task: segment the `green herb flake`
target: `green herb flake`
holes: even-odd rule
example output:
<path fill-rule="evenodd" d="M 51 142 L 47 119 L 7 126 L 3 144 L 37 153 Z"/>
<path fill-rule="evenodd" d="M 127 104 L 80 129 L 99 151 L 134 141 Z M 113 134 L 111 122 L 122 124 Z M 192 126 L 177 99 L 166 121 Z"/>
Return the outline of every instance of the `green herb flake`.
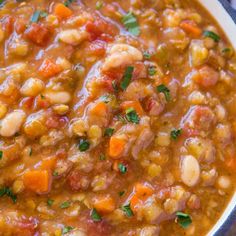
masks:
<path fill-rule="evenodd" d="M 177 140 L 177 139 L 181 134 L 182 133 L 182 129 L 175 129 L 171 131 L 170 135 L 173 140 Z"/>
<path fill-rule="evenodd" d="M 176 218 L 177 216 L 176 220 L 179 225 L 183 228 L 187 228 L 192 222 L 192 221 L 191 217 L 187 214 L 182 212 L 176 212 Z"/>
<path fill-rule="evenodd" d="M 130 66 L 128 66 L 125 71 L 124 75 L 122 79 L 121 84 L 120 86 L 123 91 L 127 88 L 131 81 L 133 72 L 134 71 L 134 67 Z"/>
<path fill-rule="evenodd" d="M 2 197 L 6 195 L 7 197 L 12 198 L 10 199 L 14 202 L 12 203 L 16 203 L 17 197 L 15 194 L 13 194 L 12 190 L 8 187 L 4 187 L 0 189 L 0 197 Z"/>
<path fill-rule="evenodd" d="M 138 116 L 136 111 L 132 108 L 128 108 L 126 111 L 126 116 L 125 116 L 127 120 L 128 121 L 132 123 L 139 124 L 140 119 L 139 116 Z"/>
<path fill-rule="evenodd" d="M 90 145 L 89 141 L 85 139 L 80 139 L 79 144 L 79 150 L 82 152 L 84 152 L 89 149 Z"/>
<path fill-rule="evenodd" d="M 100 154 L 99 159 L 99 160 L 103 161 L 106 160 L 106 156 L 104 154 Z"/>
<path fill-rule="evenodd" d="M 65 6 L 68 7 L 76 0 L 66 0 L 64 3 Z"/>
<path fill-rule="evenodd" d="M 94 222 L 98 222 L 102 220 L 101 216 L 99 214 L 95 208 L 93 208 L 91 212 L 91 217 Z"/>
<path fill-rule="evenodd" d="M 31 18 L 31 22 L 33 23 L 37 23 L 39 20 L 41 11 L 40 10 L 36 10 L 38 11 L 35 11 Z"/>
<path fill-rule="evenodd" d="M 100 100 L 104 102 L 105 103 L 109 103 L 111 100 L 111 95 L 109 94 L 104 94 L 106 95 L 102 95 L 100 98 Z"/>
<path fill-rule="evenodd" d="M 130 202 L 129 204 L 122 206 L 121 208 L 124 212 L 126 215 L 126 216 L 131 217 L 134 215 L 134 214 L 130 206 Z"/>
<path fill-rule="evenodd" d="M 157 90 L 159 93 L 163 93 L 165 96 L 166 101 L 169 102 L 171 98 L 170 94 L 170 90 L 163 84 L 162 84 L 158 86 L 157 85 Z"/>
<path fill-rule="evenodd" d="M 219 42 L 221 38 L 219 38 L 221 37 L 212 31 L 204 31 L 203 34 L 205 37 L 208 37 L 214 40 L 215 42 Z"/>
<path fill-rule="evenodd" d="M 52 175 L 55 177 L 59 175 L 60 174 L 56 171 L 54 171 Z"/>
<path fill-rule="evenodd" d="M 45 96 L 42 94 L 40 94 L 41 99 L 45 99 Z"/>
<path fill-rule="evenodd" d="M 117 119 L 124 124 L 128 123 L 126 122 L 128 121 L 124 118 L 126 117 L 123 117 L 123 116 L 119 114 L 119 115 L 116 116 Z"/>
<path fill-rule="evenodd" d="M 106 128 L 104 134 L 104 136 L 111 137 L 112 136 L 114 132 L 114 128 Z"/>
<path fill-rule="evenodd" d="M 0 150 L 0 161 L 3 157 L 3 151 Z"/>
<path fill-rule="evenodd" d="M 154 76 L 155 75 L 157 71 L 156 72 L 156 67 L 154 66 L 150 66 L 148 69 L 148 73 L 150 76 Z"/>
<path fill-rule="evenodd" d="M 149 52 L 145 51 L 143 54 L 144 58 L 146 59 L 150 59 L 151 58 L 151 54 Z"/>
<path fill-rule="evenodd" d="M 114 92 L 118 92 L 118 86 L 116 81 L 114 79 L 112 82 L 112 87 L 114 90 Z"/>
<path fill-rule="evenodd" d="M 96 4 L 96 10 L 100 10 L 103 6 L 103 3 L 101 1 L 97 1 Z"/>
<path fill-rule="evenodd" d="M 54 200 L 52 199 L 48 199 L 47 201 L 47 205 L 50 206 L 52 206 L 54 202 Z"/>
<path fill-rule="evenodd" d="M 33 152 L 33 149 L 31 147 L 29 150 L 29 156 L 32 156 Z"/>
<path fill-rule="evenodd" d="M 140 34 L 140 29 L 137 19 L 133 13 L 131 12 L 128 13 L 122 17 L 122 22 L 127 30 L 132 34 L 132 35 L 137 36 Z"/>
<path fill-rule="evenodd" d="M 66 234 L 70 232 L 75 228 L 71 226 L 65 226 L 62 230 L 62 234 Z"/>
<path fill-rule="evenodd" d="M 118 165 L 118 168 L 121 174 L 125 174 L 127 171 L 127 167 L 121 163 Z"/>
<path fill-rule="evenodd" d="M 118 193 L 121 198 L 125 193 L 125 191 L 121 191 Z"/>
<path fill-rule="evenodd" d="M 60 204 L 60 208 L 63 209 L 70 207 L 71 203 L 70 205 L 70 202 L 66 201 Z"/>
<path fill-rule="evenodd" d="M 45 11 L 41 11 L 40 13 L 40 17 L 43 18 L 47 17 L 48 15 L 49 14 Z"/>

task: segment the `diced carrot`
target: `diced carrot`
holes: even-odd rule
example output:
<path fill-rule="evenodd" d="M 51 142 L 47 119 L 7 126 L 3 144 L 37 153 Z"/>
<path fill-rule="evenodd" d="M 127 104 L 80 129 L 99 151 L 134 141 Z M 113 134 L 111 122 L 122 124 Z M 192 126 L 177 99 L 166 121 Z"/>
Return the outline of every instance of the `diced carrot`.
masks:
<path fill-rule="evenodd" d="M 46 78 L 50 78 L 50 77 L 54 76 L 62 71 L 62 70 L 61 66 L 60 66 L 56 64 L 52 61 L 49 59 L 45 59 L 41 65 L 39 69 L 39 73 L 44 77 Z"/>
<path fill-rule="evenodd" d="M 105 115 L 107 111 L 107 107 L 106 104 L 103 102 L 99 102 L 97 103 L 92 107 L 90 111 L 91 115 L 98 116 L 98 117 L 100 116 L 104 116 L 104 113 Z"/>
<path fill-rule="evenodd" d="M 137 183 L 135 186 L 135 190 L 136 194 L 140 199 L 145 200 L 154 193 L 154 191 L 151 186 L 149 186 L 146 184 L 141 183 Z"/>
<path fill-rule="evenodd" d="M 116 159 L 120 157 L 119 156 L 123 153 L 125 146 L 125 142 L 126 144 L 125 140 L 117 137 L 112 137 L 110 138 L 109 149 L 109 154 L 112 158 Z"/>
<path fill-rule="evenodd" d="M 58 3 L 58 5 L 57 3 L 54 9 L 54 13 L 58 18 L 63 19 L 70 17 L 73 13 L 72 10 L 71 10 L 63 4 L 62 3 Z"/>
<path fill-rule="evenodd" d="M 107 196 L 100 196 L 93 199 L 93 205 L 94 207 L 99 213 L 104 214 L 110 213 L 114 211 L 115 209 L 115 202 L 113 198 L 109 195 L 105 195 Z"/>
<path fill-rule="evenodd" d="M 144 112 L 142 107 L 139 101 L 123 101 L 125 102 L 121 103 L 121 105 L 120 105 L 122 110 L 124 111 L 130 108 L 133 108 L 139 115 L 143 115 Z"/>
<path fill-rule="evenodd" d="M 46 193 L 50 190 L 51 178 L 50 173 L 46 170 L 29 170 L 31 171 L 27 171 L 23 176 L 23 181 L 25 188 L 26 188 L 32 191 L 40 194 L 42 193 Z"/>
<path fill-rule="evenodd" d="M 116 160 L 115 160 L 112 166 L 113 170 L 117 171 L 118 172 L 119 171 L 119 167 L 118 166 L 119 162 Z"/>
<path fill-rule="evenodd" d="M 132 211 L 135 212 L 136 211 L 136 207 L 140 201 L 140 200 L 136 194 L 132 195 L 132 197 L 130 199 L 130 206 Z"/>
<path fill-rule="evenodd" d="M 54 169 L 54 168 L 56 164 L 56 157 L 54 156 L 52 157 L 47 158 L 43 160 L 42 161 L 40 167 L 41 169 L 46 170 L 50 170 Z"/>
<path fill-rule="evenodd" d="M 197 26 L 197 25 L 194 21 L 188 20 L 184 20 L 186 21 L 182 21 L 180 24 L 180 26 L 183 30 L 191 35 L 196 38 L 201 36 L 202 32 L 201 28 Z"/>

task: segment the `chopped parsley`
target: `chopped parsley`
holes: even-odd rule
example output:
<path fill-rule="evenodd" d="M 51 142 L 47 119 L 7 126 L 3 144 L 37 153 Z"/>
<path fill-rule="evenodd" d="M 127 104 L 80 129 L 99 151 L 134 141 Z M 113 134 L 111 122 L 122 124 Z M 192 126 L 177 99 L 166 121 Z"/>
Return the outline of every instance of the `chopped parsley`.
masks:
<path fill-rule="evenodd" d="M 134 215 L 134 214 L 130 206 L 130 202 L 129 204 L 125 205 L 124 204 L 121 208 L 124 212 L 126 215 L 126 216 L 131 217 Z"/>
<path fill-rule="evenodd" d="M 83 152 L 89 149 L 90 145 L 89 141 L 85 139 L 80 139 L 79 144 L 79 149 L 82 153 Z"/>
<path fill-rule="evenodd" d="M 136 111 L 132 108 L 128 108 L 126 111 L 126 116 L 125 116 L 127 120 L 128 121 L 132 123 L 139 124 L 140 119 L 139 116 L 138 116 Z"/>
<path fill-rule="evenodd" d="M 117 84 L 115 80 L 113 80 L 112 83 L 112 87 L 116 93 L 117 91 L 118 93 L 118 88 Z"/>
<path fill-rule="evenodd" d="M 62 234 L 66 234 L 73 230 L 75 228 L 71 226 L 65 226 L 62 230 Z"/>
<path fill-rule="evenodd" d="M 103 3 L 101 1 L 97 1 L 96 4 L 96 10 L 100 10 L 103 6 Z"/>
<path fill-rule="evenodd" d="M 170 95 L 170 91 L 164 84 L 160 84 L 162 85 L 157 86 L 157 90 L 159 93 L 163 93 L 165 96 L 166 101 L 170 101 L 171 97 Z"/>
<path fill-rule="evenodd" d="M 94 222 L 98 222 L 102 220 L 101 216 L 99 214 L 95 208 L 93 208 L 91 212 L 91 217 Z"/>
<path fill-rule="evenodd" d="M 112 136 L 114 132 L 114 128 L 106 128 L 104 134 L 104 136 L 111 137 Z"/>
<path fill-rule="evenodd" d="M 71 203 L 70 205 L 70 202 L 66 201 L 60 204 L 60 208 L 63 209 L 70 207 Z"/>
<path fill-rule="evenodd" d="M 137 36 L 140 34 L 140 29 L 137 19 L 133 13 L 131 12 L 128 13 L 122 17 L 122 22 L 127 30 L 132 34 L 132 35 Z"/>
<path fill-rule="evenodd" d="M 31 147 L 29 150 L 29 156 L 32 156 L 33 151 Z"/>
<path fill-rule="evenodd" d="M 109 103 L 111 100 L 111 95 L 109 94 L 104 94 L 106 95 L 102 95 L 100 98 L 100 100 L 104 102 L 105 103 Z"/>
<path fill-rule="evenodd" d="M 101 161 L 106 160 L 106 156 L 104 154 L 100 154 L 99 158 Z"/>
<path fill-rule="evenodd" d="M 154 76 L 155 75 L 157 71 L 156 72 L 156 67 L 154 66 L 150 66 L 148 69 L 148 73 L 150 76 Z"/>
<path fill-rule="evenodd" d="M 49 14 L 45 11 L 41 11 L 40 13 L 40 17 L 43 18 L 47 17 L 48 15 Z"/>
<path fill-rule="evenodd" d="M 171 131 L 170 135 L 173 140 L 177 140 L 177 139 L 181 134 L 182 133 L 182 129 L 175 129 Z"/>
<path fill-rule="evenodd" d="M 31 22 L 36 23 L 39 21 L 41 11 L 40 10 L 36 10 L 38 11 L 35 11 L 31 18 Z"/>
<path fill-rule="evenodd" d="M 0 161 L 2 159 L 3 155 L 3 151 L 0 151 Z"/>
<path fill-rule="evenodd" d="M 121 174 L 125 174 L 127 172 L 127 168 L 124 164 L 120 163 L 118 166 L 119 170 Z"/>
<path fill-rule="evenodd" d="M 176 215 L 177 219 L 176 217 L 177 222 L 182 228 L 186 228 L 192 223 L 192 219 L 191 218 L 188 214 L 181 212 L 176 212 Z"/>
<path fill-rule="evenodd" d="M 212 39 L 216 42 L 219 42 L 220 40 L 220 36 L 215 33 L 212 31 L 204 31 L 203 34 L 205 37 L 208 37 Z"/>
<path fill-rule="evenodd" d="M 143 54 L 144 58 L 146 59 L 150 59 L 151 58 L 151 54 L 149 52 L 145 51 Z"/>
<path fill-rule="evenodd" d="M 68 7 L 76 0 L 66 0 L 64 3 L 65 6 Z"/>
<path fill-rule="evenodd" d="M 6 195 L 7 197 L 12 198 L 10 199 L 14 202 L 12 203 L 16 203 L 17 197 L 12 191 L 9 187 L 4 187 L 0 189 L 0 197 L 2 197 Z"/>
<path fill-rule="evenodd" d="M 55 177 L 59 175 L 60 174 L 56 171 L 54 171 L 52 175 Z"/>
<path fill-rule="evenodd" d="M 121 198 L 125 193 L 125 191 L 121 191 L 118 193 Z"/>
<path fill-rule="evenodd" d="M 54 202 L 54 200 L 52 199 L 48 199 L 47 201 L 47 205 L 50 206 L 52 206 Z"/>
<path fill-rule="evenodd" d="M 121 87 L 123 91 L 127 88 L 131 81 L 132 76 L 134 69 L 134 67 L 130 66 L 128 66 L 125 71 L 124 75 L 122 79 L 120 87 Z"/>

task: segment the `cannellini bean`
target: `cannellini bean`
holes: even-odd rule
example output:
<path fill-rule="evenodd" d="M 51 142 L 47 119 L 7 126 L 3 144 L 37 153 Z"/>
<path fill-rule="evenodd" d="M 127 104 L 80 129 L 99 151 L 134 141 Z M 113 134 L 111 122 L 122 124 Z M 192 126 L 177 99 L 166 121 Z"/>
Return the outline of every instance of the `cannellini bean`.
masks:
<path fill-rule="evenodd" d="M 53 91 L 51 92 L 47 92 L 43 95 L 49 99 L 51 104 L 65 104 L 69 103 L 71 99 L 71 95 L 68 92 L 64 91 Z"/>
<path fill-rule="evenodd" d="M 138 236 L 158 236 L 159 234 L 160 228 L 157 226 L 146 226 L 141 229 L 140 230 L 137 235 Z"/>
<path fill-rule="evenodd" d="M 44 88 L 44 84 L 42 80 L 35 78 L 29 78 L 29 79 L 25 81 L 25 82 L 21 88 L 20 91 L 23 94 L 21 95 L 28 96 L 35 96 L 39 94 L 43 89 Z"/>
<path fill-rule="evenodd" d="M 161 146 L 166 147 L 164 146 L 169 146 L 170 144 L 170 137 L 169 133 L 163 132 L 159 132 L 157 137 L 155 141 L 155 143 L 156 143 Z"/>
<path fill-rule="evenodd" d="M 86 31 L 82 31 L 74 29 L 69 29 L 71 30 L 65 30 L 59 33 L 59 40 L 67 44 L 73 45 L 77 45 L 81 43 L 83 41 L 87 39 L 88 39 L 89 35 Z"/>
<path fill-rule="evenodd" d="M 184 156 L 181 162 L 181 178 L 182 180 L 187 186 L 192 187 L 198 183 L 200 176 L 200 167 L 198 162 L 197 159 L 190 155 L 185 155 L 187 156 Z"/>
<path fill-rule="evenodd" d="M 126 44 L 114 44 L 110 49 L 109 54 L 104 63 L 102 69 L 105 71 L 109 70 L 113 68 L 116 68 L 123 65 L 131 64 L 137 61 L 141 61 L 143 58 L 142 52 L 134 47 Z"/>
<path fill-rule="evenodd" d="M 0 130 L 0 135 L 6 137 L 8 137 L 12 136 L 19 131 L 26 117 L 26 115 L 24 111 L 20 110 L 16 110 L 10 113 L 2 120 Z"/>
<path fill-rule="evenodd" d="M 229 177 L 227 176 L 220 176 L 217 181 L 218 186 L 223 189 L 226 189 L 230 187 L 231 185 L 231 181 Z"/>
<path fill-rule="evenodd" d="M 71 231 L 71 232 L 66 235 L 68 236 L 86 236 L 87 235 L 84 231 L 77 229 L 73 231 Z"/>
<path fill-rule="evenodd" d="M 191 42 L 190 49 L 190 62 L 191 66 L 197 66 L 201 65 L 206 61 L 208 56 L 208 52 L 207 48 L 204 47 L 203 42 L 204 41 L 198 40 L 194 40 Z"/>

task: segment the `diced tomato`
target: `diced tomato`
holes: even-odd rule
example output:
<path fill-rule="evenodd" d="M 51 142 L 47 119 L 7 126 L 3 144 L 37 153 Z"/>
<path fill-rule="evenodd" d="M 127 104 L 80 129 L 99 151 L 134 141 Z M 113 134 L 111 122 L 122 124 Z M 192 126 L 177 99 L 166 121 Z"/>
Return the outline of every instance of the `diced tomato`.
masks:
<path fill-rule="evenodd" d="M 17 19 L 17 21 L 15 23 L 15 29 L 18 34 L 23 34 L 26 29 L 26 22 L 22 19 Z"/>
<path fill-rule="evenodd" d="M 50 36 L 50 32 L 48 28 L 42 25 L 36 23 L 32 23 L 29 28 L 25 31 L 25 34 L 26 38 L 33 42 L 35 44 L 39 46 L 44 46 L 46 45 L 48 41 Z"/>
<path fill-rule="evenodd" d="M 62 71 L 62 70 L 61 66 L 58 65 L 51 60 L 46 58 L 41 65 L 39 69 L 39 72 L 43 77 L 48 78 L 52 77 L 56 75 Z"/>
<path fill-rule="evenodd" d="M 25 97 L 27 98 L 23 98 L 20 103 L 20 107 L 21 107 L 25 110 L 31 110 L 33 108 L 34 102 L 34 97 Z"/>
<path fill-rule="evenodd" d="M 34 103 L 34 109 L 37 110 L 43 108 L 48 108 L 50 105 L 50 103 L 48 99 L 42 95 L 39 95 L 35 98 Z"/>
<path fill-rule="evenodd" d="M 48 117 L 48 120 L 47 118 L 45 125 L 48 126 L 46 127 L 50 129 L 51 128 L 61 128 L 65 127 L 66 123 L 67 125 L 68 119 L 68 118 L 64 116 L 63 117 L 55 115 L 51 115 L 53 116 Z"/>
<path fill-rule="evenodd" d="M 157 116 L 164 110 L 165 105 L 156 99 L 155 99 L 151 97 L 150 98 L 149 97 L 145 103 L 145 106 L 147 113 L 148 111 L 150 115 Z"/>
<path fill-rule="evenodd" d="M 15 227 L 14 231 L 14 235 L 18 236 L 22 235 L 27 236 L 35 236 L 37 233 L 38 223 L 39 223 L 37 219 L 33 217 L 28 218 L 24 217 L 23 218 L 17 221 Z"/>
<path fill-rule="evenodd" d="M 85 190 L 89 187 L 90 183 L 90 181 L 89 177 L 81 173 L 81 171 L 75 169 L 68 175 L 67 180 L 69 186 L 72 191 L 76 191 Z"/>
<path fill-rule="evenodd" d="M 145 65 L 143 65 L 145 64 L 141 62 L 137 62 L 134 66 L 134 70 L 132 75 L 132 79 L 134 80 L 142 78 L 147 78 L 147 69 Z"/>
<path fill-rule="evenodd" d="M 96 56 L 103 56 L 105 54 L 106 50 L 106 42 L 105 42 L 101 40 L 96 40 L 92 42 L 89 45 L 88 50 L 88 54 Z"/>
<path fill-rule="evenodd" d="M 7 35 L 9 35 L 13 32 L 14 28 L 14 26 L 15 18 L 12 16 L 6 16 L 3 20 L 3 22 L 2 20 L 3 29 Z"/>

